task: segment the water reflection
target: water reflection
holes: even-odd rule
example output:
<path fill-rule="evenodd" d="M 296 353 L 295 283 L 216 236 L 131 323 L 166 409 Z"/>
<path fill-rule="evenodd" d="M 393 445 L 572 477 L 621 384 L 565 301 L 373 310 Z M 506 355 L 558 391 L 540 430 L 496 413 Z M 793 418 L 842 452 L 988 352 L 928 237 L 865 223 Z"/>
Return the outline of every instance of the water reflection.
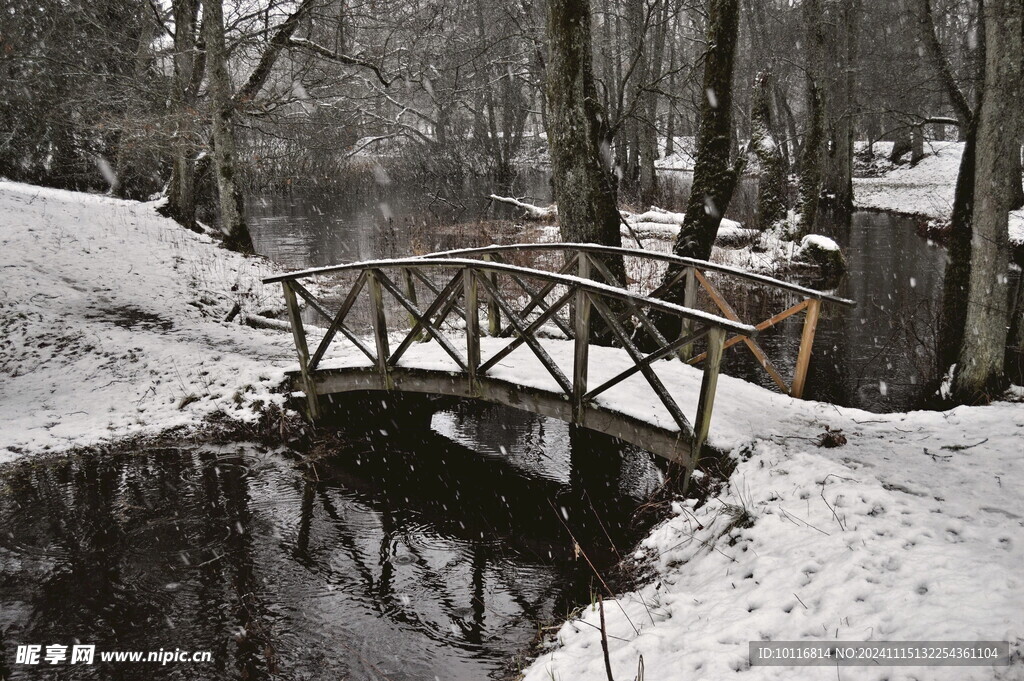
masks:
<path fill-rule="evenodd" d="M 38 678 L 41 669 L 12 664 L 17 643 L 95 643 L 99 650 L 211 650 L 211 664 L 61 666 L 47 671 L 55 678 L 137 679 L 144 674 L 163 679 L 282 678 L 321 679 L 480 679 L 496 672 L 508 656 L 522 650 L 536 632 L 537 622 L 560 618 L 578 604 L 589 601 L 593 573 L 574 551 L 574 540 L 603 571 L 640 532 L 627 522 L 644 491 L 657 482 L 657 471 L 634 451 L 624 465 L 603 437 L 544 462 L 535 458 L 548 436 L 524 431 L 537 421 L 481 415 L 462 407 L 435 417 L 438 430 L 454 432 L 467 442 L 484 442 L 481 452 L 430 431 L 393 437 L 355 434 L 309 470 L 284 453 L 262 451 L 258 446 L 198 447 L 70 457 L 46 465 L 22 464 L 8 468 L 0 479 L 0 666 L 12 678 Z M 501 424 L 492 430 L 464 427 L 482 422 Z M 622 475 L 625 466 L 642 471 Z"/>

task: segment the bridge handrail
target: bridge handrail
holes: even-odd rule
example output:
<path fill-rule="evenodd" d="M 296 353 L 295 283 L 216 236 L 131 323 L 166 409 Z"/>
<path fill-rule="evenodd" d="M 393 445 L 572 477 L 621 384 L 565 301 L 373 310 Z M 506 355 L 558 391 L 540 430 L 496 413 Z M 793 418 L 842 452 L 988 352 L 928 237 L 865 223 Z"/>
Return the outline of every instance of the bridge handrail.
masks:
<path fill-rule="evenodd" d="M 693 267 L 716 272 L 799 294 L 816 299 L 851 307 L 855 307 L 857 302 L 818 290 L 725 265 L 702 260 L 678 256 L 674 254 L 632 248 L 609 246 L 591 243 L 553 242 L 550 243 L 495 245 L 435 252 L 418 257 L 426 259 L 439 259 L 477 255 L 486 255 L 500 253 L 538 251 L 564 251 L 569 250 L 610 255 L 619 255 L 660 261 L 685 267 Z"/>
<path fill-rule="evenodd" d="M 755 337 L 759 331 L 752 325 L 734 321 L 710 313 L 642 295 L 591 279 L 502 263 L 462 258 L 412 257 L 396 259 L 381 259 L 312 268 L 265 278 L 262 283 L 288 282 L 319 275 L 378 269 L 401 268 L 419 269 L 424 268 L 470 268 L 487 272 L 502 272 L 526 276 L 557 285 L 564 285 L 624 302 L 629 301 L 647 306 L 651 309 L 692 320 L 706 323 L 745 337 Z"/>

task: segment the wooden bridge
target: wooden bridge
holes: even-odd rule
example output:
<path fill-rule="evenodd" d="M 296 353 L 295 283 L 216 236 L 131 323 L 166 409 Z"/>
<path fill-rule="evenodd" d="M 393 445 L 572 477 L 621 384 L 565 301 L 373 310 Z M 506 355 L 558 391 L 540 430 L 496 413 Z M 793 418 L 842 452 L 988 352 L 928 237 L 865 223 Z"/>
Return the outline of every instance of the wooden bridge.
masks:
<path fill-rule="evenodd" d="M 310 419 L 320 418 L 324 400 L 335 394 L 366 391 L 409 392 L 479 399 L 545 415 L 616 437 L 674 461 L 691 471 L 708 437 L 723 350 L 743 343 L 782 392 L 802 397 L 822 302 L 853 306 L 851 301 L 754 273 L 663 253 L 586 244 L 552 243 L 484 247 L 309 269 L 265 279 L 282 283 L 300 366 L 292 375 L 295 389 L 304 393 Z M 758 342 L 757 334 L 800 312 L 805 314 L 793 376 L 788 381 Z M 725 293 L 737 287 L 757 287 L 782 309 L 755 324 L 744 323 Z M 330 353 L 340 333 L 347 341 L 341 351 Z M 311 325 L 312 317 L 322 318 L 327 326 Z M 310 353 L 312 333 L 320 336 Z M 626 283 L 614 273 L 626 272 Z M 310 319 L 304 319 L 300 298 Z"/>

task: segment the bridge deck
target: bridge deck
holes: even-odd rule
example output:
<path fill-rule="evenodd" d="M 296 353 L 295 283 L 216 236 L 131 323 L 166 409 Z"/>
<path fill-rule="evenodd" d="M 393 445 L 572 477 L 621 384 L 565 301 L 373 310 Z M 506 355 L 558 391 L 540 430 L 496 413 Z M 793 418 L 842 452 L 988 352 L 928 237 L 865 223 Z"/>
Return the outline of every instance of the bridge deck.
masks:
<path fill-rule="evenodd" d="M 716 426 L 709 436 L 709 445 L 721 450 L 727 450 L 753 438 L 780 433 L 806 433 L 808 428 L 819 421 L 822 406 L 770 391 L 737 378 L 723 375 L 719 377 L 716 405 Z M 637 373 L 594 399 L 595 405 L 613 419 L 615 428 L 635 428 L 635 436 L 624 438 L 668 458 L 671 447 L 678 447 L 678 427 L 647 381 Z M 396 386 L 405 391 L 433 393 L 443 386 L 450 389 L 449 394 L 460 394 L 460 379 L 466 376 L 436 342 L 414 345 L 399 362 L 394 375 Z M 556 382 L 528 348 L 521 347 L 489 371 L 488 378 L 521 389 L 508 400 L 497 400 L 513 406 L 516 400 L 527 402 L 541 395 L 550 409 L 561 403 L 567 411 L 570 407 Z M 366 357 L 350 348 L 339 349 L 339 354 L 323 361 L 314 375 L 320 395 L 365 389 L 380 389 L 379 376 Z M 653 363 L 653 367 L 691 422 L 695 417 L 703 370 L 678 361 L 668 360 Z M 632 360 L 623 349 L 592 346 L 590 371 L 596 385 L 633 366 Z M 573 341 L 542 339 L 543 346 L 563 370 L 571 370 L 573 358 Z M 507 344 L 507 339 L 480 338 L 483 361 Z M 559 418 L 563 416 L 538 408 L 534 403 L 528 410 Z M 788 414 L 789 423 L 778 423 L 778 414 Z M 301 389 L 299 374 L 294 372 L 297 388 Z M 682 442 L 681 454 L 690 454 Z"/>

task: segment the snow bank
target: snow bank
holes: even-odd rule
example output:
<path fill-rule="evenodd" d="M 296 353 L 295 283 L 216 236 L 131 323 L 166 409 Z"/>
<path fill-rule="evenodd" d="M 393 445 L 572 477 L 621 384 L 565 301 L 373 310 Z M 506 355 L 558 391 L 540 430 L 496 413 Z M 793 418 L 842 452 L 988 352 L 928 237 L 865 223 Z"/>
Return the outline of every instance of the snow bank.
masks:
<path fill-rule="evenodd" d="M 961 142 L 932 142 L 927 150 L 931 152 L 914 167 L 901 166 L 879 177 L 854 178 L 854 203 L 859 208 L 885 210 L 940 219 L 948 219 L 951 214 L 954 192 L 963 146 Z"/>
<path fill-rule="evenodd" d="M 279 287 L 264 287 L 260 280 L 276 271 L 264 260 L 241 256 L 221 249 L 208 237 L 190 232 L 156 213 L 153 205 L 0 181 L 0 267 L 4 284 L 0 299 L 0 424 L 0 463 L 22 455 L 95 444 L 132 435 L 153 434 L 172 427 L 196 427 L 213 413 L 244 421 L 255 420 L 259 406 L 283 399 L 271 391 L 282 381 L 284 368 L 295 361 L 290 335 L 261 331 L 222 321 L 237 303 L 242 317 L 281 308 Z"/>
<path fill-rule="evenodd" d="M 1024 678 L 1024 581 L 1019 570 L 1024 556 L 1024 502 L 1014 483 L 1024 472 L 1019 442 L 1024 430 L 1024 407 L 1006 403 L 988 407 L 877 416 L 844 409 L 820 413 L 817 429 L 792 432 L 783 422 L 732 453 L 740 462 L 724 491 L 699 509 L 684 504 L 643 542 L 642 552 L 654 569 L 654 578 L 644 588 L 604 604 L 614 678 L 634 678 L 642 654 L 646 677 L 659 680 L 836 678 L 835 670 L 748 666 L 748 640 L 1009 640 L 1013 667 L 849 667 L 841 670 L 841 679 L 957 681 Z M 558 631 L 557 643 L 526 671 L 526 681 L 561 679 L 604 681 L 597 610 L 588 608 Z M 842 429 L 849 443 L 836 449 L 817 449 L 811 436 L 827 427 Z M 814 409 L 813 403 L 795 403 L 780 411 L 776 403 L 772 412 L 785 423 L 788 414 Z"/>

